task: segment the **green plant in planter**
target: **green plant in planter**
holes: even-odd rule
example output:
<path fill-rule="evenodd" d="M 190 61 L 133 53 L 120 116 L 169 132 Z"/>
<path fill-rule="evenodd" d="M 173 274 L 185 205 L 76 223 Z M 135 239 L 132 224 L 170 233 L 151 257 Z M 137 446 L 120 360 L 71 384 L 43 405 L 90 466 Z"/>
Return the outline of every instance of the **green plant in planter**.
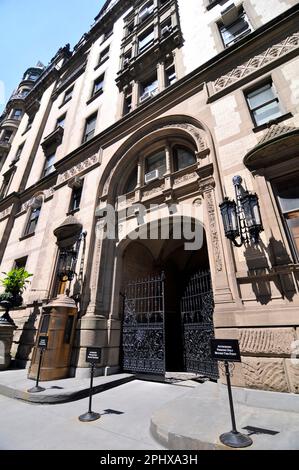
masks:
<path fill-rule="evenodd" d="M 9 310 L 13 308 L 18 307 L 22 304 L 23 300 L 22 295 L 29 282 L 29 278 L 33 276 L 23 268 L 15 268 L 7 273 L 2 273 L 6 276 L 0 280 L 1 285 L 3 286 L 5 290 L 0 296 L 0 306 L 5 309 L 5 314 L 1 317 L 1 319 L 10 323 L 15 324 L 9 315 Z"/>

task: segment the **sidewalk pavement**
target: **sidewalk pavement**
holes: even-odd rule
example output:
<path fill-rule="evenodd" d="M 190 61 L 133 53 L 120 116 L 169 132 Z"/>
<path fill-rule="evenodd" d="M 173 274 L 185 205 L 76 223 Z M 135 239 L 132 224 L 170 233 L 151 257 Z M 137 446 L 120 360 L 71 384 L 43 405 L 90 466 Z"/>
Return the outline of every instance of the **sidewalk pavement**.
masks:
<path fill-rule="evenodd" d="M 193 389 L 189 389 L 187 393 L 167 403 L 153 414 L 151 421 L 151 432 L 160 444 L 171 450 L 212 450 L 229 449 L 218 440 L 221 434 L 231 431 L 232 427 L 230 417 L 230 413 L 226 387 L 211 382 L 207 382 Z M 238 390 L 234 389 L 236 422 L 238 431 L 251 436 L 254 444 L 247 450 L 299 450 L 299 395 L 292 395 L 273 392 L 266 392 Z M 276 408 L 259 407 L 263 400 L 258 403 L 259 394 L 269 398 L 269 403 Z M 289 409 L 292 401 L 297 412 L 283 410 L 284 406 Z M 248 426 L 259 428 L 259 430 L 249 432 L 243 428 Z M 250 405 L 238 402 L 238 399 L 245 399 Z M 253 405 L 254 397 L 257 397 L 257 406 Z M 273 434 L 269 432 L 277 432 Z"/>
<path fill-rule="evenodd" d="M 28 390 L 35 386 L 35 381 L 31 380 L 27 378 L 28 370 L 9 370 L 0 372 L 0 395 L 28 402 L 42 404 L 50 404 L 65 403 L 87 397 L 89 395 L 90 383 L 90 378 L 72 378 L 46 382 L 40 382 L 40 386 L 46 389 L 44 392 L 36 393 L 29 393 Z M 98 393 L 118 386 L 131 381 L 135 379 L 134 375 L 130 374 L 116 374 L 118 375 L 94 377 L 94 393 Z"/>

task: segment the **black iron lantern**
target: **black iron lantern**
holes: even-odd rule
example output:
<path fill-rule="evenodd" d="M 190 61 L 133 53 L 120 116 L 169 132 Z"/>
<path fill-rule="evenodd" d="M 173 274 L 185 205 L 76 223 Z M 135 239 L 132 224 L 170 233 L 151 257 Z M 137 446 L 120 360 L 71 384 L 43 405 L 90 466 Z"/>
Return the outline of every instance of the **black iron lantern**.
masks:
<path fill-rule="evenodd" d="M 57 274 L 60 281 L 72 281 L 74 277 L 77 258 L 77 252 L 71 248 L 72 249 L 63 249 L 60 251 L 58 263 L 58 269 Z"/>
<path fill-rule="evenodd" d="M 259 235 L 262 230 L 263 232 L 263 226 L 262 226 L 260 210 L 258 198 L 257 194 L 251 194 L 247 192 L 241 199 L 241 204 L 243 208 L 244 213 L 248 230 L 251 237 L 257 244 L 259 240 Z"/>
<path fill-rule="evenodd" d="M 239 236 L 240 234 L 237 215 L 237 206 L 235 202 L 227 198 L 226 197 L 224 201 L 220 206 L 221 213 L 224 227 L 225 235 L 227 238 L 233 240 Z"/>
<path fill-rule="evenodd" d="M 249 193 L 247 189 L 242 188 L 242 178 L 238 176 L 233 177 L 233 182 L 235 189 L 236 201 L 233 201 L 226 198 L 222 204 L 220 204 L 220 208 L 224 226 L 225 236 L 233 242 L 235 246 L 240 247 L 244 244 L 249 243 L 252 239 L 256 245 L 259 241 L 259 235 L 263 230 L 258 197 L 255 193 Z M 240 243 L 236 240 L 240 236 Z"/>

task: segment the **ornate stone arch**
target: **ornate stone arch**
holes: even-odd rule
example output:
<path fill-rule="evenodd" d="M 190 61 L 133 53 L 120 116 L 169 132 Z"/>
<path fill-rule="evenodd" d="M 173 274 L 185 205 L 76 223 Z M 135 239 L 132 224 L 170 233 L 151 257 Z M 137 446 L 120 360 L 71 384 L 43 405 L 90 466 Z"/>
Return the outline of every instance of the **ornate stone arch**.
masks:
<path fill-rule="evenodd" d="M 144 146 L 156 140 L 178 135 L 184 136 L 190 140 L 194 145 L 196 149 L 196 153 L 204 158 L 208 156 L 213 148 L 211 133 L 207 127 L 194 118 L 183 115 L 173 115 L 175 116 L 164 117 L 156 120 L 146 125 L 131 136 L 127 140 L 116 152 L 105 169 L 99 187 L 99 197 L 107 198 L 108 193 L 110 198 L 114 196 L 115 185 L 117 185 L 118 175 L 123 173 L 121 169 L 125 167 L 135 153 Z"/>

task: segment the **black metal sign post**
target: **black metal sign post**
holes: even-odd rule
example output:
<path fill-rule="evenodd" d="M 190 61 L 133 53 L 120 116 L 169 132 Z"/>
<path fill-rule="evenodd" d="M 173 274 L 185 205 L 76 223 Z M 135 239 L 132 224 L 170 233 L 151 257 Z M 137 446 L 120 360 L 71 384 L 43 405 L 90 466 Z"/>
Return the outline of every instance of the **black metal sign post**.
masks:
<path fill-rule="evenodd" d="M 211 342 L 211 354 L 213 358 L 219 361 L 224 361 L 226 379 L 227 383 L 229 402 L 232 425 L 232 429 L 230 432 L 222 434 L 220 437 L 220 441 L 225 445 L 234 448 L 242 448 L 250 446 L 253 442 L 250 437 L 237 431 L 232 392 L 230 374 L 229 362 L 241 362 L 241 358 L 238 340 L 221 340 L 213 339 Z"/>
<path fill-rule="evenodd" d="M 40 373 L 44 351 L 46 351 L 48 344 L 48 337 L 46 336 L 39 336 L 38 343 L 38 348 L 40 352 L 38 368 L 36 383 L 35 387 L 32 388 L 27 391 L 30 393 L 38 393 L 46 390 L 45 389 L 45 388 L 40 387 L 39 384 Z"/>
<path fill-rule="evenodd" d="M 100 419 L 101 415 L 92 411 L 93 384 L 94 376 L 94 372 L 96 364 L 100 363 L 101 359 L 101 349 L 97 348 L 87 348 L 86 357 L 86 362 L 90 363 L 91 365 L 91 375 L 89 395 L 89 405 L 88 412 L 78 417 L 81 422 L 88 422 L 95 421 L 99 419 Z"/>

